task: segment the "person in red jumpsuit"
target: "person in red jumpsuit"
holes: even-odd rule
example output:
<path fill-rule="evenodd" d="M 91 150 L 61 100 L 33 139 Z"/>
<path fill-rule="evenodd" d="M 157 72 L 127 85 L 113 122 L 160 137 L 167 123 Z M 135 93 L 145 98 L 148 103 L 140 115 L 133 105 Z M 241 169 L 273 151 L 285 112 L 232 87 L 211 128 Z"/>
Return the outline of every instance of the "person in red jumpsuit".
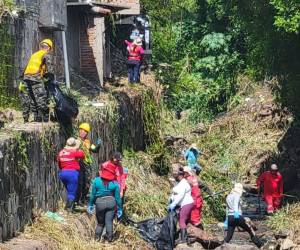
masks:
<path fill-rule="evenodd" d="M 198 180 L 194 172 L 187 166 L 183 168 L 184 174 L 185 172 L 185 177 L 188 181 L 191 186 L 191 194 L 193 198 L 194 202 L 194 206 L 191 213 L 190 219 L 190 223 L 195 226 L 201 228 L 202 226 L 201 222 L 202 214 L 202 210 L 203 200 L 201 194 L 201 189 L 200 191 Z"/>
<path fill-rule="evenodd" d="M 267 204 L 267 214 L 271 214 L 279 208 L 281 204 L 281 200 L 283 193 L 283 179 L 281 174 L 279 173 L 278 168 L 276 164 L 272 164 L 271 166 L 271 170 L 265 172 L 261 174 L 257 180 L 257 185 L 259 193 L 263 184 L 264 190 L 263 197 Z"/>

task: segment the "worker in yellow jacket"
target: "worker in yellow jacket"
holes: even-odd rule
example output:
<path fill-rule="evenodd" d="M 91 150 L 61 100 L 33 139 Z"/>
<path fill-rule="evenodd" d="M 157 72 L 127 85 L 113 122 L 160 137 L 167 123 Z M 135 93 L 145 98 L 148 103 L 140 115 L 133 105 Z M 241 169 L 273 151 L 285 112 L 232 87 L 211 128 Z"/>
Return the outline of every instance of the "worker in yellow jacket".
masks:
<path fill-rule="evenodd" d="M 92 153 L 98 153 L 102 142 L 100 138 L 96 140 L 95 144 L 92 143 L 88 137 L 88 135 L 91 131 L 91 125 L 85 122 L 79 125 L 78 138 L 80 142 L 80 148 L 85 154 L 85 158 L 80 161 L 80 171 L 78 187 L 77 192 L 76 203 L 79 205 L 83 205 L 87 204 L 89 191 L 91 183 L 93 176 L 93 170 L 96 171 L 96 169 L 93 169 L 94 161 Z"/>
<path fill-rule="evenodd" d="M 53 50 L 53 42 L 49 39 L 44 39 L 40 44 L 40 49 L 31 56 L 27 65 L 24 71 L 24 73 L 22 86 L 19 86 L 19 90 L 27 94 L 30 101 L 29 103 L 22 102 L 22 105 L 30 105 L 30 108 L 26 107 L 22 108 L 28 112 L 23 112 L 24 122 L 28 122 L 30 110 L 34 115 L 34 122 L 47 122 L 49 119 L 49 95 L 47 89 L 47 82 L 54 79 L 53 71 L 54 72 L 52 63 L 51 58 L 49 53 Z"/>

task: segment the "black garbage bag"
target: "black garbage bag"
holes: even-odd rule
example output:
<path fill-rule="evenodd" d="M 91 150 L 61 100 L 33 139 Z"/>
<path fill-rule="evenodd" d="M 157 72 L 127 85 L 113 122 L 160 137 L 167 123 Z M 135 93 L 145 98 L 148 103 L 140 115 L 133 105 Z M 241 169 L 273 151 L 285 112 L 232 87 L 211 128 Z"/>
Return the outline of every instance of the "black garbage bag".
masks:
<path fill-rule="evenodd" d="M 79 112 L 77 102 L 71 97 L 66 94 L 61 90 L 56 82 L 52 81 L 48 83 L 48 89 L 51 96 L 53 97 L 56 104 L 55 108 L 55 112 L 59 114 L 59 116 L 65 116 L 69 118 L 76 118 Z"/>
<path fill-rule="evenodd" d="M 171 212 L 170 211 L 166 217 L 165 217 L 160 233 L 155 245 L 157 250 L 172 250 L 175 246 L 176 231 L 177 219 L 178 221 L 177 213 L 174 211 Z"/>
<path fill-rule="evenodd" d="M 175 211 L 169 213 L 165 218 L 159 219 L 156 218 L 150 219 L 136 223 L 135 227 L 137 228 L 142 238 L 156 247 L 157 250 L 171 250 L 174 248 L 175 242 L 176 233 L 177 215 Z"/>

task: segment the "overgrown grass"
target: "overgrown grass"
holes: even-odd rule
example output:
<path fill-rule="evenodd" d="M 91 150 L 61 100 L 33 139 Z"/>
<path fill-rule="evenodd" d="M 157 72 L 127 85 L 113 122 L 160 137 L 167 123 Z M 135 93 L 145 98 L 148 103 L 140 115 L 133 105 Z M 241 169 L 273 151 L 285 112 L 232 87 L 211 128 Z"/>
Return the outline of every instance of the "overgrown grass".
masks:
<path fill-rule="evenodd" d="M 152 156 L 141 152 L 137 153 L 128 151 L 123 155 L 125 155 L 124 166 L 127 166 L 129 169 L 128 188 L 128 192 L 126 194 L 126 199 L 125 208 L 127 213 L 135 220 L 142 220 L 147 218 L 158 217 L 163 217 L 166 213 L 166 209 L 168 197 L 170 190 L 170 185 L 165 177 L 157 176 L 153 170 L 154 160 Z"/>
<path fill-rule="evenodd" d="M 91 221 L 91 218 L 84 214 L 69 216 L 63 213 L 63 217 L 67 220 L 63 223 L 57 222 L 43 216 L 37 219 L 32 226 L 27 228 L 23 237 L 48 242 L 52 249 L 62 249 L 64 250 L 83 249 L 151 249 L 151 247 L 139 237 L 138 233 L 134 228 L 115 223 L 115 230 L 119 236 L 113 244 L 105 244 L 94 241 L 93 238 L 94 225 Z M 124 154 L 124 164 L 129 170 L 129 175 L 127 184 L 126 201 L 124 208 L 126 215 L 135 221 L 140 221 L 148 218 L 159 217 L 163 217 L 166 213 L 167 202 L 169 194 L 170 188 L 168 181 L 165 177 L 158 177 L 154 172 L 152 167 L 153 161 L 151 156 L 141 152 L 136 153 L 127 150 Z"/>
<path fill-rule="evenodd" d="M 267 222 L 268 226 L 277 232 L 281 230 L 292 230 L 290 229 L 296 230 L 300 229 L 300 223 L 299 219 L 300 215 L 300 205 L 298 204 L 294 204 L 292 205 L 288 205 L 284 207 L 269 218 Z"/>

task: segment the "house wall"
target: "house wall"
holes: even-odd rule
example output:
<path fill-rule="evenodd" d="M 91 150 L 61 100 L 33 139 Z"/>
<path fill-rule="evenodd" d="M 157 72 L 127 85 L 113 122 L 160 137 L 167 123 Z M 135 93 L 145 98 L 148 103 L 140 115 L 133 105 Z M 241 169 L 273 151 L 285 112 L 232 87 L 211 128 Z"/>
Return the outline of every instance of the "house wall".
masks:
<path fill-rule="evenodd" d="M 67 15 L 68 23 L 66 34 L 67 44 L 67 49 L 69 62 L 69 66 L 73 69 L 78 72 L 80 71 L 80 51 L 79 47 L 80 43 L 79 39 L 80 37 L 80 23 L 79 8 L 75 7 L 68 7 Z"/>
<path fill-rule="evenodd" d="M 98 46 L 95 42 L 96 35 L 97 29 L 94 18 L 92 15 L 83 15 L 80 19 L 80 71 L 85 77 L 94 81 L 100 81 L 99 75 L 97 70 L 95 54 L 94 49 L 94 47 Z"/>
<path fill-rule="evenodd" d="M 105 21 L 105 17 L 100 15 L 85 15 L 80 18 L 80 72 L 86 77 L 102 85 L 105 79 L 110 73 L 110 67 L 108 59 L 110 58 L 109 51 L 106 47 L 105 37 L 106 29 Z"/>

